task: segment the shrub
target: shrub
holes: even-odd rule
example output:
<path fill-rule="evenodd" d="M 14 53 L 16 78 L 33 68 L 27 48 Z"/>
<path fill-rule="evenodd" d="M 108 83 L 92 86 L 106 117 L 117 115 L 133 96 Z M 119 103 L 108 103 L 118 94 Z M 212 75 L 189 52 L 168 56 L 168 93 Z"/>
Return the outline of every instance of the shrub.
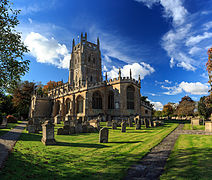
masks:
<path fill-rule="evenodd" d="M 12 115 L 9 115 L 5 118 L 7 118 L 7 122 L 10 123 L 17 123 L 17 119 Z"/>

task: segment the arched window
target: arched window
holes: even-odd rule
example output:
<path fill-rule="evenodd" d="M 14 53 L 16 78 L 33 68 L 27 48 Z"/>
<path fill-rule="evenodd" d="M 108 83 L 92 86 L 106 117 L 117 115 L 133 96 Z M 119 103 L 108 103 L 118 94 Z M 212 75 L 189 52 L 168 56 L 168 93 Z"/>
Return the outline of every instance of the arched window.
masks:
<path fill-rule="evenodd" d="M 102 109 L 102 98 L 99 91 L 97 91 L 93 93 L 92 102 L 92 108 L 95 109 Z"/>
<path fill-rule="evenodd" d="M 82 96 L 78 96 L 77 99 L 77 113 L 83 113 L 83 97 Z"/>
<path fill-rule="evenodd" d="M 134 109 L 134 94 L 135 90 L 133 86 L 128 86 L 127 89 L 127 109 Z"/>
<path fill-rule="evenodd" d="M 108 109 L 114 109 L 114 93 L 111 91 L 109 91 L 108 100 Z"/>
<path fill-rule="evenodd" d="M 66 114 L 68 114 L 70 110 L 70 104 L 71 102 L 69 98 L 67 99 L 66 100 Z"/>

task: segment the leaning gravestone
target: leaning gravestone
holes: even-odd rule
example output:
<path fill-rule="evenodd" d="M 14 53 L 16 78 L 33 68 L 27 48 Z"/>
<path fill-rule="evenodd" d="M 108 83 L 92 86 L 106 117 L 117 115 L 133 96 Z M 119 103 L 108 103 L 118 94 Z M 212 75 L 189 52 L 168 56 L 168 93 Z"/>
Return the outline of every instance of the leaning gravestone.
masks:
<path fill-rule="evenodd" d="M 47 120 L 47 122 L 46 120 L 42 126 L 42 140 L 41 140 L 44 145 L 52 145 L 56 144 L 56 142 L 54 136 L 54 124 L 49 120 Z"/>
<path fill-rule="evenodd" d="M 121 132 L 126 132 L 126 122 L 124 120 L 121 124 Z"/>
<path fill-rule="evenodd" d="M 99 133 L 99 142 L 102 143 L 108 143 L 108 136 L 109 132 L 108 128 L 105 128 L 105 127 L 101 129 Z"/>

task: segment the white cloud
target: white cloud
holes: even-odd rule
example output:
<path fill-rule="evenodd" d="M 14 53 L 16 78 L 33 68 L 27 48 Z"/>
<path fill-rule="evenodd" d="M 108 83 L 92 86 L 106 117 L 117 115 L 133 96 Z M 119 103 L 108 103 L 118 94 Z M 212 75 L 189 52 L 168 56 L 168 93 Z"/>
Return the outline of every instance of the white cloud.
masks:
<path fill-rule="evenodd" d="M 184 81 L 182 82 L 178 85 L 176 86 L 170 87 L 160 86 L 164 89 L 166 89 L 169 91 L 165 92 L 164 93 L 164 94 L 169 95 L 175 95 L 180 93 L 184 91 L 184 92 L 189 93 L 193 95 L 206 95 L 208 94 L 209 86 L 207 84 L 203 84 L 199 82 L 192 83 L 191 81 L 191 83 L 185 82 Z"/>
<path fill-rule="evenodd" d="M 30 18 L 28 18 L 29 23 L 32 24 L 32 19 Z"/>
<path fill-rule="evenodd" d="M 45 37 L 38 33 L 32 32 L 29 34 L 28 34 L 24 42 L 26 46 L 28 46 L 29 49 L 31 54 L 35 57 L 38 62 L 43 63 L 47 63 L 55 65 L 60 68 L 69 68 L 70 54 L 68 51 L 67 47 L 63 44 L 63 45 L 58 43 L 54 38 L 49 39 Z"/>
<path fill-rule="evenodd" d="M 200 42 L 205 39 L 211 38 L 212 37 L 212 33 L 208 32 L 204 32 L 204 34 L 202 35 L 193 36 L 189 37 L 187 41 L 186 40 L 186 45 L 189 46 L 194 45 Z"/>
<path fill-rule="evenodd" d="M 108 62 L 111 63 L 112 61 L 109 57 L 108 55 L 104 55 L 104 59 Z"/>
<path fill-rule="evenodd" d="M 165 83 L 171 84 L 172 82 L 168 80 L 165 80 Z"/>
<path fill-rule="evenodd" d="M 170 67 L 173 68 L 175 64 L 174 59 L 175 58 L 171 57 L 170 62 Z"/>
<path fill-rule="evenodd" d="M 182 25 L 180 24 L 184 23 L 185 18 L 188 13 L 186 9 L 183 7 L 182 2 L 181 0 L 134 0 L 138 2 L 142 2 L 149 8 L 150 8 L 156 3 L 160 3 L 164 9 L 164 16 L 167 17 L 172 17 L 175 25 Z"/>
<path fill-rule="evenodd" d="M 197 47 L 193 46 L 195 47 L 193 47 L 189 50 L 189 54 L 193 55 L 199 52 L 200 50 L 201 52 L 201 48 Z"/>
<path fill-rule="evenodd" d="M 206 29 L 206 31 L 212 28 L 212 21 L 210 21 L 208 22 L 204 24 L 203 25 L 205 31 Z"/>
<path fill-rule="evenodd" d="M 163 104 L 160 102 L 154 102 L 150 100 L 149 100 L 152 105 L 153 103 L 153 108 L 156 110 L 162 110 L 163 108 Z"/>
<path fill-rule="evenodd" d="M 129 77 L 130 75 L 130 70 L 131 68 L 132 76 L 134 79 L 138 79 L 139 74 L 141 78 L 141 79 L 145 79 L 143 78 L 147 75 L 149 75 L 155 71 L 153 67 L 150 66 L 150 65 L 143 62 L 142 61 L 139 65 L 139 63 L 135 63 L 126 65 L 121 68 L 121 73 L 122 77 Z M 118 76 L 119 69 L 117 67 L 113 66 L 113 68 L 106 74 L 108 74 L 108 78 L 117 78 Z"/>

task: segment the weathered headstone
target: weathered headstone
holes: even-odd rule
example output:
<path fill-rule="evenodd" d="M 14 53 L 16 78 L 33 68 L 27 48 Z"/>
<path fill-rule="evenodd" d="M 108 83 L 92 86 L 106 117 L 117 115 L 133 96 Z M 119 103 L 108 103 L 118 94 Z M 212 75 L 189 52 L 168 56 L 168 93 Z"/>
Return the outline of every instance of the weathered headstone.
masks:
<path fill-rule="evenodd" d="M 0 128 L 6 128 L 7 126 L 7 118 L 5 117 L 3 117 L 2 122 L 0 126 Z"/>
<path fill-rule="evenodd" d="M 106 125 L 109 127 L 112 126 L 112 121 L 107 121 Z"/>
<path fill-rule="evenodd" d="M 78 135 L 78 133 L 82 133 L 82 124 L 78 123 L 80 124 L 75 125 L 75 131 Z"/>
<path fill-rule="evenodd" d="M 70 121 L 64 121 L 64 126 L 70 126 Z"/>
<path fill-rule="evenodd" d="M 208 132 L 212 132 L 212 122 L 210 121 L 205 121 L 205 131 Z"/>
<path fill-rule="evenodd" d="M 149 128 L 149 122 L 147 118 L 144 119 L 145 127 L 148 128 Z"/>
<path fill-rule="evenodd" d="M 196 125 L 200 125 L 200 119 L 196 118 L 192 118 L 194 119 L 191 119 L 191 124 Z"/>
<path fill-rule="evenodd" d="M 92 119 L 94 120 L 90 120 L 89 123 L 89 124 L 95 128 L 99 129 L 100 127 L 99 121 L 96 119 Z"/>
<path fill-rule="evenodd" d="M 112 129 L 117 129 L 117 124 L 113 119 L 112 124 Z"/>
<path fill-rule="evenodd" d="M 54 124 L 49 120 L 47 120 L 42 126 L 42 140 L 41 140 L 43 144 L 48 145 L 52 145 L 56 144 L 56 142 L 54 136 Z"/>
<path fill-rule="evenodd" d="M 121 132 L 126 132 L 126 122 L 124 120 L 121 124 Z"/>
<path fill-rule="evenodd" d="M 105 127 L 101 129 L 99 133 L 99 142 L 102 143 L 108 143 L 108 136 L 109 132 L 108 128 L 105 128 Z"/>
<path fill-rule="evenodd" d="M 140 130 L 141 129 L 141 125 L 142 124 L 138 123 L 136 125 L 136 130 Z"/>
<path fill-rule="evenodd" d="M 35 125 L 28 125 L 28 133 L 36 133 L 36 129 Z"/>

